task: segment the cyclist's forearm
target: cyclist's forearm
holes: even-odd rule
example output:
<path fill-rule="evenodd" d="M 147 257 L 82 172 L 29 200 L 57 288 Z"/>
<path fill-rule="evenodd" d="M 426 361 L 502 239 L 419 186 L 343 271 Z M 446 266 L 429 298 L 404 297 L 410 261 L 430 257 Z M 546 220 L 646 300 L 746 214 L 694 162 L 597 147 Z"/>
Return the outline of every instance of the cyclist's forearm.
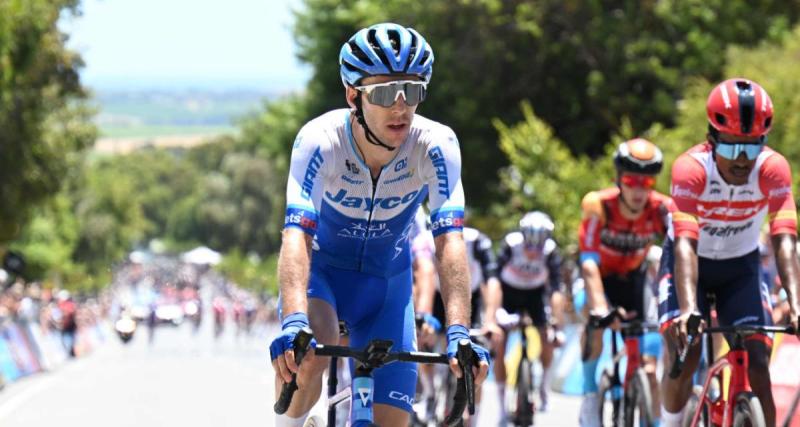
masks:
<path fill-rule="evenodd" d="M 414 263 L 414 280 L 416 289 L 415 304 L 415 312 L 432 314 L 433 310 L 436 287 L 435 267 L 431 259 L 425 258 L 418 258 Z"/>
<path fill-rule="evenodd" d="M 692 312 L 697 310 L 696 302 L 697 300 L 696 294 L 698 274 L 698 259 L 696 251 L 697 241 L 686 237 L 677 237 L 675 241 L 675 282 L 678 301 L 679 306 L 682 313 Z"/>
<path fill-rule="evenodd" d="M 773 246 L 775 249 L 775 257 L 782 286 L 786 292 L 790 309 L 796 314 L 800 309 L 798 303 L 800 287 L 800 276 L 800 261 L 798 261 L 796 250 L 796 237 L 790 234 L 780 234 L 772 237 Z"/>
<path fill-rule="evenodd" d="M 484 322 L 493 324 L 496 323 L 496 313 L 502 303 L 502 289 L 499 280 L 495 277 L 490 277 L 481 288 L 483 299 L 485 303 L 484 316 Z"/>
<path fill-rule="evenodd" d="M 589 310 L 592 311 L 604 312 L 608 311 L 608 305 L 605 296 L 599 267 L 595 262 L 588 260 L 581 263 L 581 274 L 584 280 L 584 284 Z"/>
<path fill-rule="evenodd" d="M 469 273 L 467 262 L 466 248 L 461 233 L 451 232 L 436 237 L 436 255 L 438 262 L 439 270 L 440 288 L 445 307 L 447 324 L 469 325 L 470 311 L 470 302 Z"/>
<path fill-rule="evenodd" d="M 297 312 L 307 313 L 307 299 L 306 294 L 310 268 L 310 237 L 300 230 L 291 228 L 284 230 L 282 243 L 278 263 L 278 275 L 282 304 L 282 310 L 285 315 Z"/>

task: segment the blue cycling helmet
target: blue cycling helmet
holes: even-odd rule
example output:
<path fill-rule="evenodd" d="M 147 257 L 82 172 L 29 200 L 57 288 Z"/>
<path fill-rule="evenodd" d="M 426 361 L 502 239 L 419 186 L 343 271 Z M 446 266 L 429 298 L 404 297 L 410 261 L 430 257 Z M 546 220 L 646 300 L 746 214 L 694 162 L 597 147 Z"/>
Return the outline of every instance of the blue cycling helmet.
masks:
<path fill-rule="evenodd" d="M 356 86 L 362 78 L 377 75 L 407 74 L 420 76 L 426 82 L 430 81 L 434 59 L 434 55 L 430 46 L 418 32 L 411 28 L 405 28 L 400 25 L 392 23 L 381 23 L 362 29 L 354 35 L 342 46 L 339 58 L 341 79 L 345 85 Z"/>

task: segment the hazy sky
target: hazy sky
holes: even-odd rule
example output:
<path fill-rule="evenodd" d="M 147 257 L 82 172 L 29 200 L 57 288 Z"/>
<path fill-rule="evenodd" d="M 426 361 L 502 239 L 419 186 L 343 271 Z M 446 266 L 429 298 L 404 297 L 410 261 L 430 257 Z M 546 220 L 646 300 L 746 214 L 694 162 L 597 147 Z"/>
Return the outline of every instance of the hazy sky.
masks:
<path fill-rule="evenodd" d="M 295 59 L 290 27 L 292 20 L 290 5 L 297 7 L 298 1 L 286 0 L 82 0 L 82 16 L 62 19 L 62 28 L 71 35 L 68 45 L 81 53 L 87 64 L 81 75 L 87 85 L 99 88 L 154 87 L 169 88 L 201 87 L 219 89 L 238 87 L 284 91 L 301 89 L 310 74 L 308 68 L 303 66 Z"/>

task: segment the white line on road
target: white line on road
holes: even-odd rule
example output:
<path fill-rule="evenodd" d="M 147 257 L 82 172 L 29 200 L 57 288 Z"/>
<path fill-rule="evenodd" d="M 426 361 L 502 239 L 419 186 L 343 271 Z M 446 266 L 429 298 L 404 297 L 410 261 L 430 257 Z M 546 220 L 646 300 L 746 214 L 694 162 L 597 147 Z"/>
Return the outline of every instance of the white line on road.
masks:
<path fill-rule="evenodd" d="M 0 420 L 6 417 L 16 409 L 21 406 L 37 394 L 47 388 L 52 386 L 57 381 L 57 377 L 53 376 L 47 376 L 49 377 L 42 378 L 34 384 L 24 389 L 18 394 L 10 398 L 0 406 Z"/>

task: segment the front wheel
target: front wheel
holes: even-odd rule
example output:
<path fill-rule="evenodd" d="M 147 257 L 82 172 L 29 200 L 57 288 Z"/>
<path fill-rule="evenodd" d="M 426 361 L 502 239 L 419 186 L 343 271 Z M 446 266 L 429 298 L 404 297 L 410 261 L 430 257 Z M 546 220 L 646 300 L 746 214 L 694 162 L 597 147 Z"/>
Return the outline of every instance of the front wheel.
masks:
<path fill-rule="evenodd" d="M 608 371 L 604 371 L 598 385 L 599 416 L 600 424 L 604 427 L 611 427 L 619 425 L 621 404 L 622 400 L 622 386 L 619 384 L 615 384 L 612 374 Z"/>
<path fill-rule="evenodd" d="M 514 421 L 515 425 L 525 427 L 533 425 L 533 407 L 532 366 L 530 361 L 523 354 L 520 364 L 517 376 L 516 392 L 516 412 Z"/>
<path fill-rule="evenodd" d="M 751 392 L 744 392 L 736 395 L 736 405 L 734 409 L 733 424 L 734 427 L 762 427 L 766 426 L 762 407 L 758 398 Z"/>
<path fill-rule="evenodd" d="M 648 378 L 643 369 L 638 369 L 635 374 L 631 379 L 632 382 L 625 397 L 624 420 L 625 427 L 649 427 L 653 425 L 652 402 Z"/>
<path fill-rule="evenodd" d="M 700 399 L 697 392 L 692 392 L 683 413 L 683 419 L 681 425 L 684 427 L 706 427 L 707 425 L 705 416 L 707 412 L 707 407 L 700 408 L 700 413 L 697 424 L 692 424 L 694 417 L 698 410 L 698 406 L 700 405 Z"/>

